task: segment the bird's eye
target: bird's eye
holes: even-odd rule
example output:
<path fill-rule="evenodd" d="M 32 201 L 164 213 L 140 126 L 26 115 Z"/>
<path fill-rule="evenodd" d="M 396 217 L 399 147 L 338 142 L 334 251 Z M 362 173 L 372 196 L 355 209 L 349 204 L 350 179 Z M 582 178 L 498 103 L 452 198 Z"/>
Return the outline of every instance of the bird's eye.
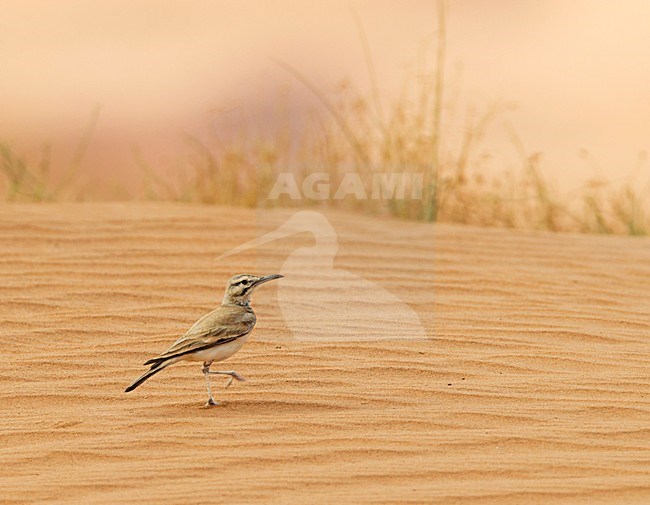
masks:
<path fill-rule="evenodd" d="M 248 285 L 249 281 L 248 280 L 244 280 L 240 282 L 242 283 L 241 284 L 245 286 Z"/>

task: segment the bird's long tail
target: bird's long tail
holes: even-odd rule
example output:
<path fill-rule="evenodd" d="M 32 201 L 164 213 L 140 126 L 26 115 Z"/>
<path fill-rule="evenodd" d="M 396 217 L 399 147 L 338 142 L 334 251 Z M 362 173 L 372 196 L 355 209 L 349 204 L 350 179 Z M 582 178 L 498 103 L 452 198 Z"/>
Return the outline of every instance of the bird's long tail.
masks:
<path fill-rule="evenodd" d="M 148 379 L 154 375 L 177 361 L 176 359 L 169 359 L 158 362 L 152 365 L 151 369 L 146 372 L 125 389 L 125 392 L 129 392 L 133 390 L 139 386 Z"/>

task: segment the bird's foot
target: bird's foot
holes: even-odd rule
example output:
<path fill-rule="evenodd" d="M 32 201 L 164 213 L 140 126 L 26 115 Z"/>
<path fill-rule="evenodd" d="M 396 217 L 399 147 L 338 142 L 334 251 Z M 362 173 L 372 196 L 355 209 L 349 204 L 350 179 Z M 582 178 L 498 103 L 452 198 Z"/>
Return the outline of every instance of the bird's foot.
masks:
<path fill-rule="evenodd" d="M 243 382 L 247 380 L 246 378 L 236 372 L 234 372 L 231 374 L 231 378 L 233 378 L 239 381 Z"/>
<path fill-rule="evenodd" d="M 232 383 L 234 378 L 235 380 L 243 382 L 247 380 L 246 378 L 235 372 L 234 372 L 227 374 L 230 376 L 227 381 L 225 388 L 228 388 Z"/>
<path fill-rule="evenodd" d="M 211 396 L 204 406 L 205 408 L 209 408 L 215 406 L 219 406 L 220 404 L 220 403 L 215 401 Z"/>
<path fill-rule="evenodd" d="M 226 388 L 230 386 L 234 378 L 238 381 L 242 381 L 242 382 L 247 380 L 246 378 L 234 371 L 209 371 L 206 373 L 211 374 L 228 375 L 229 377 L 225 386 Z"/>

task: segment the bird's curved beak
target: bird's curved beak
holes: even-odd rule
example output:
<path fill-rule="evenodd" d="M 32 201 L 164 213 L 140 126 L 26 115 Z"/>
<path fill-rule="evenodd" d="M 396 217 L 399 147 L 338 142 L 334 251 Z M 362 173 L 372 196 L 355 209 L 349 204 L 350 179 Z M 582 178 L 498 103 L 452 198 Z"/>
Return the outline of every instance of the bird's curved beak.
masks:
<path fill-rule="evenodd" d="M 273 280 L 285 277 L 284 276 L 280 274 L 274 274 L 270 275 L 264 276 L 258 279 L 254 284 L 255 287 L 272 280 Z"/>

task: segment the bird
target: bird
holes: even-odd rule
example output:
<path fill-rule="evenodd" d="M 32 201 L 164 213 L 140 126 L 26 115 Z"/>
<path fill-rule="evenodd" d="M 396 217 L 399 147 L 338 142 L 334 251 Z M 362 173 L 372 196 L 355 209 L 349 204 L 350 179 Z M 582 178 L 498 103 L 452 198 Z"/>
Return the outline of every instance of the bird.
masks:
<path fill-rule="evenodd" d="M 229 375 L 226 387 L 230 386 L 233 380 L 242 381 L 247 380 L 235 371 L 210 371 L 213 362 L 223 361 L 238 352 L 247 341 L 256 323 L 256 317 L 250 305 L 250 297 L 255 289 L 266 282 L 284 277 L 279 274 L 260 276 L 248 274 L 237 274 L 229 279 L 221 306 L 201 318 L 181 337 L 169 348 L 158 356 L 145 362 L 144 365 L 151 365 L 149 370 L 139 377 L 125 389 L 127 393 L 135 389 L 151 377 L 171 365 L 180 361 L 203 362 L 203 372 L 208 392 L 206 407 L 220 405 L 213 399 L 209 378 L 211 374 Z"/>
<path fill-rule="evenodd" d="M 276 229 L 227 251 L 218 256 L 217 260 L 249 250 L 280 239 L 307 232 L 314 236 L 311 245 L 295 248 L 286 258 L 279 271 L 286 276 L 286 281 L 278 286 L 278 303 L 284 322 L 294 339 L 304 341 L 339 342 L 401 339 L 405 340 L 428 339 L 427 333 L 416 311 L 395 293 L 388 290 L 381 285 L 350 271 L 336 267 L 335 262 L 339 247 L 337 231 L 325 215 L 317 211 L 301 210 L 293 213 Z M 411 278 L 406 278 L 403 285 L 416 290 L 418 285 L 411 287 Z M 374 244 L 368 242 L 366 250 L 371 251 Z M 398 271 L 391 275 L 400 275 Z"/>

